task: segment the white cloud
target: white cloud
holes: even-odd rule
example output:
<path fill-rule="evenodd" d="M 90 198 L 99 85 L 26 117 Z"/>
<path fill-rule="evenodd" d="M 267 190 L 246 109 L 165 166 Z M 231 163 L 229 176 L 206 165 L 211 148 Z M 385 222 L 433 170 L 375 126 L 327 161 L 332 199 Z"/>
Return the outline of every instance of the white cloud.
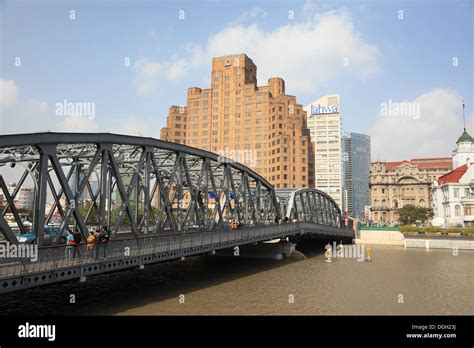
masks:
<path fill-rule="evenodd" d="M 13 106 L 16 102 L 17 97 L 18 93 L 18 88 L 14 80 L 8 80 L 0 79 L 0 107 L 8 107 Z"/>
<path fill-rule="evenodd" d="M 276 76 L 284 78 L 287 83 L 287 88 L 291 93 L 314 92 L 326 81 L 342 78 L 348 74 L 364 78 L 378 72 L 379 68 L 377 63 L 378 49 L 374 46 L 365 43 L 359 34 L 354 29 L 349 13 L 343 10 L 339 13 L 334 11 L 314 15 L 311 21 L 286 25 L 269 32 L 263 30 L 257 25 L 229 27 L 209 39 L 205 52 L 208 58 L 233 53 L 243 52 L 248 54 L 256 64 L 259 70 L 259 77 L 263 78 L 265 82 L 269 77 Z M 345 68 L 343 64 L 344 58 L 348 58 L 349 66 Z"/>
<path fill-rule="evenodd" d="M 179 80 L 183 78 L 189 67 L 189 62 L 185 59 L 178 59 L 172 63 L 168 63 L 165 70 L 164 77 L 168 80 Z"/>
<path fill-rule="evenodd" d="M 209 36 L 207 42 L 203 45 L 185 44 L 181 55 L 176 54 L 160 62 L 143 59 L 136 65 L 137 79 L 133 84 L 139 93 L 146 94 L 155 90 L 158 78 L 169 80 L 180 80 L 194 70 L 203 69 L 209 70 L 211 59 L 217 56 L 240 53 L 246 53 L 257 65 L 260 84 L 265 84 L 269 77 L 281 77 L 285 79 L 288 92 L 294 94 L 316 92 L 324 82 L 350 76 L 366 78 L 378 73 L 380 69 L 378 63 L 379 49 L 374 45 L 365 42 L 360 33 L 355 29 L 349 12 L 344 9 L 337 11 L 333 10 L 322 13 L 314 13 L 301 22 L 293 22 L 270 31 L 266 31 L 257 24 L 245 25 L 241 22 L 245 19 L 266 16 L 261 10 L 256 8 L 244 13 L 238 24 L 229 25 L 222 30 Z M 349 66 L 343 66 L 346 58 Z M 311 7 L 306 5 L 306 11 L 310 11 Z M 150 71 L 145 75 L 143 71 Z"/>
<path fill-rule="evenodd" d="M 134 67 L 135 71 L 137 71 L 138 75 L 143 78 L 154 78 L 162 69 L 162 65 L 159 63 L 151 61 L 147 59 L 140 59 L 135 62 Z"/>
<path fill-rule="evenodd" d="M 420 109 L 419 117 L 399 116 L 383 116 L 377 115 L 376 121 L 371 131 L 372 141 L 372 159 L 389 160 L 399 160 L 420 157 L 428 157 L 449 156 L 456 145 L 455 143 L 462 132 L 462 97 L 455 91 L 447 89 L 437 88 L 421 95 L 414 99 L 412 103 L 419 103 Z"/>
<path fill-rule="evenodd" d="M 48 109 L 48 103 L 44 101 L 36 99 L 21 100 L 20 95 L 20 87 L 12 80 L 4 80 L 0 79 L 0 133 L 7 134 L 34 132 L 47 129 L 50 119 L 47 113 Z"/>
<path fill-rule="evenodd" d="M 137 93 L 141 95 L 145 95 L 150 94 L 156 90 L 156 86 L 154 82 L 136 81 L 134 81 L 133 85 L 137 91 Z"/>
<path fill-rule="evenodd" d="M 124 118 L 114 118 L 112 122 L 106 122 L 100 123 L 92 117 L 83 115 L 63 116 L 56 116 L 55 107 L 49 107 L 48 103 L 39 99 L 31 98 L 24 100 L 20 100 L 6 112 L 0 113 L 0 134 L 12 134 L 53 131 L 62 132 L 81 132 L 85 133 L 98 132 L 107 132 L 132 135 L 137 136 L 151 136 L 159 138 L 153 125 L 147 122 L 141 121 L 139 117 L 131 116 Z M 156 65 L 150 64 L 142 70 L 144 74 L 156 75 Z M 15 101 L 18 96 L 17 87 L 15 81 L 8 81 L 6 85 L 9 90 L 15 90 Z"/>
<path fill-rule="evenodd" d="M 118 126 L 111 129 L 110 132 L 115 133 L 136 136 L 153 136 L 150 132 L 150 126 L 149 124 L 139 120 L 135 116 L 130 116 L 125 120 L 120 122 Z"/>
<path fill-rule="evenodd" d="M 136 74 L 136 78 L 133 82 L 133 86 L 137 89 L 138 94 L 144 95 L 149 94 L 155 91 L 156 87 L 156 79 L 158 75 L 159 75 L 163 68 L 162 64 L 152 61 L 148 59 L 143 58 L 137 60 L 133 66 L 133 70 L 134 70 Z"/>
<path fill-rule="evenodd" d="M 92 132 L 97 132 L 99 131 L 97 123 L 95 121 L 83 116 L 66 116 L 61 118 L 59 122 L 56 126 L 56 131 L 65 132 L 85 132 L 83 133 Z"/>
<path fill-rule="evenodd" d="M 86 133 L 91 132 L 104 132 L 136 136 L 151 136 L 158 137 L 153 132 L 153 130 L 149 123 L 147 123 L 134 116 L 130 116 L 125 119 L 116 119 L 112 123 L 107 123 L 107 129 L 104 128 L 104 125 L 99 125 L 98 123 L 83 116 L 66 116 L 57 125 L 56 131 L 69 132 L 82 132 Z M 109 128 L 109 124 L 113 124 L 113 126 Z"/>
<path fill-rule="evenodd" d="M 293 22 L 270 31 L 266 31 L 257 24 L 246 25 L 240 24 L 228 26 L 219 32 L 210 36 L 205 45 L 196 45 L 188 44 L 184 46 L 184 53 L 180 56 L 175 55 L 170 59 L 158 63 L 162 69 L 164 78 L 171 80 L 179 79 L 188 74 L 194 69 L 208 68 L 213 57 L 230 54 L 245 53 L 252 59 L 259 69 L 260 84 L 265 84 L 269 77 L 283 77 L 286 81 L 287 90 L 292 94 L 316 92 L 324 82 L 350 76 L 365 78 L 378 73 L 380 69 L 378 63 L 379 50 L 376 46 L 366 43 L 359 32 L 355 30 L 349 12 L 344 9 L 340 11 L 330 11 L 314 14 L 302 22 Z M 344 66 L 344 59 L 348 60 L 348 66 Z"/>

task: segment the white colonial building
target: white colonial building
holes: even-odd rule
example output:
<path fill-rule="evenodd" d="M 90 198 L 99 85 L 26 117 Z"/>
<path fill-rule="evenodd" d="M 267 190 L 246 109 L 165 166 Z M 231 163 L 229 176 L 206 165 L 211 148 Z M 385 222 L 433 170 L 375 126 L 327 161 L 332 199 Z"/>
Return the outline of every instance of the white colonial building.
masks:
<path fill-rule="evenodd" d="M 474 226 L 474 161 L 462 165 L 450 172 L 442 176 L 433 183 L 432 189 L 433 209 L 434 217 L 432 221 L 432 225 L 437 226 L 449 227 L 456 226 Z"/>
<path fill-rule="evenodd" d="M 457 147 L 453 152 L 453 168 L 457 168 L 471 161 L 474 161 L 474 140 L 467 132 L 464 127 L 464 131 L 456 143 Z"/>

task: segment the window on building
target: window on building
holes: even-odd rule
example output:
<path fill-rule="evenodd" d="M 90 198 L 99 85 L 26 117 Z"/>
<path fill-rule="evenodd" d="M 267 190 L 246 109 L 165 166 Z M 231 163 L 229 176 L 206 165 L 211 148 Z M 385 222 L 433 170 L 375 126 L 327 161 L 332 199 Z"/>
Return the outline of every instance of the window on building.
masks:
<path fill-rule="evenodd" d="M 465 205 L 464 206 L 464 215 L 474 215 L 474 204 L 467 204 Z"/>
<path fill-rule="evenodd" d="M 459 198 L 459 188 L 454 188 L 453 191 L 454 198 Z"/>
<path fill-rule="evenodd" d="M 456 205 L 455 208 L 455 216 L 460 216 L 460 205 Z"/>

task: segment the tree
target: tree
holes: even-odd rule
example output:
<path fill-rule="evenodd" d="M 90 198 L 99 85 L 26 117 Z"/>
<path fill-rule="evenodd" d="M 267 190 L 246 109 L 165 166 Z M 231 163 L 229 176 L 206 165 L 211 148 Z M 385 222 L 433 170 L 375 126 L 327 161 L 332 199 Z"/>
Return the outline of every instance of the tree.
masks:
<path fill-rule="evenodd" d="M 418 221 L 424 223 L 434 215 L 431 209 L 422 207 L 416 207 L 413 205 L 406 205 L 402 208 L 398 209 L 399 220 L 402 225 L 414 224 Z"/>
<path fill-rule="evenodd" d="M 85 220 L 88 212 L 92 205 L 92 201 L 85 201 L 79 206 L 80 213 L 84 220 Z M 99 220 L 99 216 L 97 210 L 93 207 L 87 222 L 89 224 L 97 224 Z"/>

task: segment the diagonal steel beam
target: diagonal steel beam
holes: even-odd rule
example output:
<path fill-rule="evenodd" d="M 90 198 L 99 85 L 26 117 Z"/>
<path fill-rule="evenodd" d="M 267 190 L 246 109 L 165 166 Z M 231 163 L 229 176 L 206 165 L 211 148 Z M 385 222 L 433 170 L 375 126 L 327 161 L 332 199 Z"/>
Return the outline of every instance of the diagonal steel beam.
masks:
<path fill-rule="evenodd" d="M 58 209 L 58 211 L 63 221 L 65 220 L 65 215 L 61 204 L 60 203 L 60 199 L 57 194 L 56 191 L 54 184 L 48 171 L 48 175 L 47 178 L 51 193 L 54 199 L 55 204 Z M 47 217 L 46 222 L 47 225 L 49 223 L 49 219 Z M 53 209 L 53 214 L 51 214 L 51 217 L 54 213 L 54 211 Z"/>
<path fill-rule="evenodd" d="M 56 200 L 55 200 L 52 205 L 52 206 L 49 211 L 45 222 L 47 225 L 50 221 L 54 213 L 54 212 L 58 206 Z M 74 171 L 73 169 L 74 169 L 72 165 L 67 175 L 67 179 L 68 183 L 70 179 L 71 178 Z M 62 188 L 61 188 L 57 194 L 59 202 L 64 192 Z"/>
<path fill-rule="evenodd" d="M 65 175 L 58 158 L 56 154 L 56 147 L 50 146 L 52 147 L 48 147 L 48 153 L 50 161 L 55 172 L 59 182 L 65 194 L 67 201 L 70 202 L 69 210 L 66 216 L 68 218 L 72 212 L 73 215 L 84 240 L 87 238 L 88 234 L 87 228 L 81 215 L 80 212 L 78 203 L 79 193 L 74 194 L 71 189 Z M 57 234 L 61 237 L 61 232 Z"/>
<path fill-rule="evenodd" d="M 117 188 L 122 198 L 122 204 L 121 209 L 113 227 L 113 231 L 116 231 L 118 226 L 121 221 L 124 212 L 126 211 L 129 219 L 132 232 L 135 236 L 139 236 L 138 235 L 137 229 L 130 206 L 130 198 L 140 170 L 144 162 L 144 152 L 142 152 L 138 165 L 133 175 L 129 186 L 127 191 L 125 191 L 125 187 L 119 170 L 117 162 L 112 154 L 108 150 L 109 156 L 112 172 L 114 173 L 117 185 Z"/>
<path fill-rule="evenodd" d="M 15 235 L 6 221 L 3 215 L 0 214 L 0 229 L 6 240 L 12 244 L 18 245 L 18 241 Z"/>
<path fill-rule="evenodd" d="M 22 220 L 16 208 L 14 203 L 13 198 L 10 194 L 7 186 L 3 178 L 2 174 L 0 174 L 0 186 L 4 193 L 4 196 L 7 201 L 7 206 L 10 206 L 10 209 L 19 228 L 21 232 L 22 233 L 26 233 Z M 5 215 L 1 213 L 2 217 Z"/>
<path fill-rule="evenodd" d="M 163 213 L 167 216 L 168 220 L 172 225 L 174 222 L 174 218 L 171 211 L 169 207 L 169 197 L 167 188 L 164 183 L 160 170 L 158 168 L 156 161 L 155 154 L 151 152 L 152 169 L 154 173 L 158 184 L 159 194 L 160 198 L 158 204 L 162 200 L 164 204 L 159 204 L 157 211 L 157 215 L 155 221 L 155 225 L 153 233 L 157 233 L 160 228 L 161 222 L 161 217 Z M 171 228 L 175 228 L 173 224 Z"/>

